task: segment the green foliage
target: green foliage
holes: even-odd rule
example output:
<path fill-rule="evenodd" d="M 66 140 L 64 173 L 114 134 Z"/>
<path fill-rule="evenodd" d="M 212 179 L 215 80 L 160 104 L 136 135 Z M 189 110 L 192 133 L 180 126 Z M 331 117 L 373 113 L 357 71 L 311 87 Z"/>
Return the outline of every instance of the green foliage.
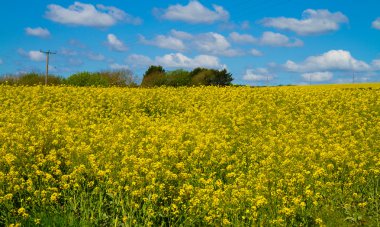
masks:
<path fill-rule="evenodd" d="M 72 75 L 67 78 L 66 83 L 69 85 L 83 87 L 90 86 L 94 86 L 105 87 L 109 86 L 109 83 L 106 78 L 104 78 L 101 74 L 97 73 L 85 72 L 81 72 Z"/>
<path fill-rule="evenodd" d="M 143 79 L 141 85 L 143 87 L 148 87 L 161 86 L 166 84 L 166 80 L 165 71 L 162 66 L 150 66 L 143 76 Z"/>
<path fill-rule="evenodd" d="M 169 86 L 173 87 L 188 86 L 223 86 L 232 85 L 231 83 L 233 79 L 231 73 L 227 72 L 227 70 L 220 70 L 201 68 L 196 68 L 192 71 L 188 71 L 181 69 L 166 72 L 162 66 L 150 66 L 143 76 L 141 86 L 146 87 Z M 48 77 L 48 85 L 58 85 L 63 84 L 73 86 L 86 87 L 90 86 L 101 87 L 110 87 L 114 86 L 121 87 L 138 87 L 137 79 L 130 70 L 117 70 L 115 71 L 87 72 L 86 71 L 73 74 L 66 79 L 58 76 L 50 75 Z M 6 75 L 0 78 L 0 84 L 15 85 L 25 85 L 29 86 L 45 84 L 45 75 L 36 73 L 28 73 L 18 76 L 10 75 Z"/>
<path fill-rule="evenodd" d="M 17 83 L 17 77 L 13 75 L 5 75 L 1 77 L 0 78 L 0 86 L 1 84 L 12 85 L 16 85 Z"/>
<path fill-rule="evenodd" d="M 137 87 L 137 79 L 130 70 L 118 70 L 116 71 L 87 72 L 82 72 L 74 74 L 65 79 L 61 77 L 53 75 L 49 75 L 47 79 L 48 85 L 57 85 L 64 84 L 74 86 L 89 86 L 106 87 L 110 86 L 127 87 Z M 5 75 L 0 78 L 0 84 L 15 85 L 25 85 L 30 86 L 37 85 L 41 85 L 45 84 L 45 75 L 36 73 L 26 73 L 28 74 L 16 75 Z"/>
<path fill-rule="evenodd" d="M 201 68 L 196 68 L 190 72 L 186 71 L 182 69 L 167 72 L 160 66 L 150 66 L 148 70 L 145 72 L 141 86 L 145 87 L 166 86 L 180 87 L 178 86 L 202 86 L 200 85 L 209 86 L 225 86 L 230 85 L 233 79 L 231 73 L 227 72 L 227 70 L 220 70 Z"/>
<path fill-rule="evenodd" d="M 32 72 L 33 73 L 29 73 L 18 75 L 7 75 L 0 78 L 0 84 L 17 85 L 32 86 L 45 84 L 45 75 Z M 64 79 L 61 77 L 53 75 L 48 75 L 47 81 L 49 86 L 50 85 L 58 85 L 63 83 Z"/>
<path fill-rule="evenodd" d="M 226 69 L 220 70 L 201 68 L 196 68 L 190 73 L 191 77 L 191 84 L 194 85 L 202 85 L 211 86 L 209 85 L 218 86 L 224 86 L 231 85 L 232 79 L 233 81 L 232 74 L 228 73 Z"/>
<path fill-rule="evenodd" d="M 109 86 L 126 87 L 136 87 L 137 85 L 136 81 L 137 79 L 130 70 L 117 70 L 113 71 L 103 71 L 98 73 L 100 76 L 108 81 Z"/>
<path fill-rule="evenodd" d="M 189 75 L 191 74 L 189 73 L 190 72 L 180 69 L 178 70 L 177 70 L 169 72 L 166 73 L 167 83 L 168 86 L 178 87 L 181 86 L 188 86 L 191 82 L 191 78 Z"/>

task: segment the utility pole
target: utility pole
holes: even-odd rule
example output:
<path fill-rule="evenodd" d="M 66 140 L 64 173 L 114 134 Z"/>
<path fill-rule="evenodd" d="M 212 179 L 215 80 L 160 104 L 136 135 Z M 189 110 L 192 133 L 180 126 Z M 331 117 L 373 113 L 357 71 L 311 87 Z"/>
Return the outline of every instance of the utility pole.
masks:
<path fill-rule="evenodd" d="M 49 70 L 49 56 L 52 54 L 56 54 L 56 52 L 51 52 L 49 49 L 48 51 L 44 51 L 40 50 L 40 52 L 45 54 L 46 56 L 46 71 L 45 82 L 45 86 L 47 85 L 47 81 Z"/>

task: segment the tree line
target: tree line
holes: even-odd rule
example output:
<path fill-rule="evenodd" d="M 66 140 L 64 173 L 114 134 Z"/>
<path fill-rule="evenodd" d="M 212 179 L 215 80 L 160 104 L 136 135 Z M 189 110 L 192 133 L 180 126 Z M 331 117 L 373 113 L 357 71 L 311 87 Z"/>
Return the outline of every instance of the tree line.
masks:
<path fill-rule="evenodd" d="M 49 75 L 47 81 L 49 85 L 65 85 L 83 87 L 93 86 L 100 87 L 110 87 L 114 86 L 121 87 L 147 87 L 170 86 L 174 87 L 187 86 L 208 86 L 212 85 L 217 86 L 227 86 L 232 84 L 233 76 L 226 69 L 220 70 L 201 68 L 196 68 L 191 71 L 180 69 L 172 71 L 167 71 L 161 66 L 150 66 L 144 74 L 140 85 L 139 80 L 130 70 L 118 70 L 94 72 L 81 72 L 73 74 L 66 78 L 54 75 Z M 22 85 L 31 86 L 41 84 L 41 85 L 45 84 L 45 75 L 43 74 L 33 72 L 19 75 L 7 75 L 0 77 L 0 84 L 17 85 Z"/>
<path fill-rule="evenodd" d="M 201 85 L 208 86 L 212 85 L 217 86 L 224 86 L 231 85 L 233 78 L 231 73 L 227 72 L 227 69 L 220 70 L 201 68 L 196 68 L 192 71 L 188 71 L 181 69 L 167 72 L 160 66 L 150 66 L 148 70 L 144 74 L 141 86 L 145 87 L 166 86 L 171 86 L 175 87 L 184 86 L 199 86 Z"/>

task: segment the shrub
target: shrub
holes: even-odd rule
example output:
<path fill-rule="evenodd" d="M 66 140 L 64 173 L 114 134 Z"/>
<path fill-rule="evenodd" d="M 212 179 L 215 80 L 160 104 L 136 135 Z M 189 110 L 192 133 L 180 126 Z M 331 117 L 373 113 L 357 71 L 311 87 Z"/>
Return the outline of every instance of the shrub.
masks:
<path fill-rule="evenodd" d="M 166 73 L 167 81 L 167 85 L 170 86 L 176 87 L 183 86 L 189 86 L 191 82 L 191 77 L 189 76 L 190 74 L 189 72 L 182 69 L 178 69 L 180 70 L 176 70 L 169 72 Z"/>
<path fill-rule="evenodd" d="M 85 86 L 89 86 L 106 87 L 110 85 L 108 80 L 103 76 L 99 73 L 83 72 L 79 72 L 68 77 L 66 81 L 66 84 L 74 86 L 85 87 Z"/>
<path fill-rule="evenodd" d="M 32 73 L 28 73 L 19 75 L 7 75 L 1 78 L 0 80 L 0 84 L 19 85 L 32 86 L 37 85 L 41 85 L 45 84 L 45 76 L 46 75 L 33 72 Z M 48 75 L 47 85 L 58 85 L 64 83 L 64 79 L 61 77 L 53 75 Z"/>
<path fill-rule="evenodd" d="M 232 79 L 233 81 L 232 74 L 228 73 L 226 69 L 220 70 L 201 68 L 196 68 L 190 73 L 191 79 L 191 84 L 194 85 L 203 85 L 210 86 L 208 85 L 220 86 L 224 86 L 231 85 Z"/>
<path fill-rule="evenodd" d="M 127 87 L 136 87 L 137 85 L 137 78 L 133 75 L 132 71 L 128 70 L 116 70 L 114 71 L 103 71 L 98 73 L 99 75 L 108 81 L 109 86 Z"/>
<path fill-rule="evenodd" d="M 141 85 L 143 87 L 152 87 L 166 85 L 167 81 L 166 78 L 165 71 L 162 66 L 150 66 L 143 76 L 143 79 Z"/>
<path fill-rule="evenodd" d="M 190 72 L 186 71 L 182 69 L 176 70 L 170 72 L 166 72 L 161 66 L 150 66 L 148 70 L 145 72 L 141 86 L 146 87 L 162 86 L 163 85 L 176 87 L 181 86 L 198 86 L 203 85 L 207 86 L 211 85 L 216 86 L 225 86 L 230 85 L 233 79 L 231 73 L 227 72 L 227 70 L 220 70 L 201 68 L 196 68 Z"/>

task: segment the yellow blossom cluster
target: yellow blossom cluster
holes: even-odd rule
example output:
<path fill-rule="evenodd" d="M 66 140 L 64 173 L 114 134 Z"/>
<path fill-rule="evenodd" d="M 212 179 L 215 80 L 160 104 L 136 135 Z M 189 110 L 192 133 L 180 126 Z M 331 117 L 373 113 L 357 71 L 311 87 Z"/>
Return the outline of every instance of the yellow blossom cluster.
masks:
<path fill-rule="evenodd" d="M 129 88 L 24 87 L 0 86 L 0 226 L 39 225 L 100 225 L 104 226 L 159 225 L 224 225 L 305 226 L 316 225 L 339 226 L 353 224 L 380 225 L 380 84 L 365 86 L 276 87 L 268 88 L 232 87 L 158 88 L 149 89 Z"/>

